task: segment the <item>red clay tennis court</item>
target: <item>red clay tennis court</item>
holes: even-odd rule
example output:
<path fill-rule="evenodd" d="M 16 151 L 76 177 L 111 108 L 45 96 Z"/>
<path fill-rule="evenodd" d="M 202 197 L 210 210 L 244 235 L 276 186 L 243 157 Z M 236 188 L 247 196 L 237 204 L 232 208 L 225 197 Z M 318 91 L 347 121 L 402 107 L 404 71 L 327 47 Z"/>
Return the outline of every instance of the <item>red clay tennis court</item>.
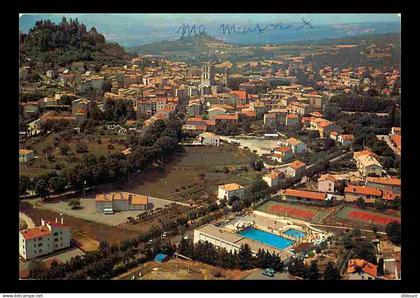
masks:
<path fill-rule="evenodd" d="M 352 211 L 348 213 L 348 218 L 356 220 L 360 220 L 373 223 L 382 225 L 386 225 L 391 222 L 395 222 L 396 221 L 400 223 L 400 219 L 395 218 L 393 217 L 376 215 L 371 213 L 360 211 Z"/>
<path fill-rule="evenodd" d="M 295 217 L 303 219 L 312 219 L 316 214 L 317 213 L 311 211 L 305 210 L 298 208 L 286 206 L 279 205 L 275 205 L 271 208 L 273 213 L 275 213 L 288 216 Z"/>

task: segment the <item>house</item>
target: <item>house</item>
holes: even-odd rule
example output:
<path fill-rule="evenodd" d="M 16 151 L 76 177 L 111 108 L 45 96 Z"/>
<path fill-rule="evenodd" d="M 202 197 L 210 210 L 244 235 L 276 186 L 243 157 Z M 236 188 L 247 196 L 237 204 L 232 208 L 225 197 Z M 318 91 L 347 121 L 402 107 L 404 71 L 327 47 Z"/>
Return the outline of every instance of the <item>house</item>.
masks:
<path fill-rule="evenodd" d="M 277 118 L 275 113 L 265 113 L 263 117 L 263 121 L 265 126 L 270 126 L 275 127 L 277 124 Z"/>
<path fill-rule="evenodd" d="M 195 116 L 200 115 L 201 105 L 202 104 L 195 102 L 191 102 L 193 103 L 188 104 L 186 108 L 187 115 L 195 117 Z"/>
<path fill-rule="evenodd" d="M 286 146 L 281 146 L 283 147 L 278 147 L 273 149 L 273 152 L 272 159 L 281 163 L 291 159 L 293 157 L 293 153 L 292 149 Z"/>
<path fill-rule="evenodd" d="M 118 211 L 141 210 L 146 210 L 150 207 L 149 200 L 148 196 L 125 192 L 112 192 L 108 193 L 98 194 L 97 193 L 95 201 L 96 207 L 96 212 L 106 212 L 106 210 Z"/>
<path fill-rule="evenodd" d="M 328 120 L 321 118 L 312 118 L 310 121 L 310 129 L 313 130 L 318 130 L 320 135 L 320 138 L 323 138 L 330 137 L 331 132 L 334 131 L 338 133 L 340 133 L 342 129 L 339 126 L 332 122 Z"/>
<path fill-rule="evenodd" d="M 238 115 L 236 114 L 232 115 L 216 115 L 214 118 L 216 124 L 221 123 L 237 123 L 238 121 Z"/>
<path fill-rule="evenodd" d="M 365 186 L 374 187 L 382 189 L 387 189 L 397 193 L 401 193 L 401 180 L 396 178 L 376 177 L 367 177 Z"/>
<path fill-rule="evenodd" d="M 27 136 L 33 136 L 37 135 L 41 133 L 41 119 L 37 119 L 33 121 L 29 123 L 28 122 L 27 132 Z"/>
<path fill-rule="evenodd" d="M 33 228 L 26 229 L 19 231 L 19 254 L 23 259 L 27 260 L 46 255 L 58 250 L 70 247 L 71 233 L 69 226 L 64 225 L 63 218 L 61 218 L 61 222 L 59 223 L 57 217 L 54 222 L 46 222 L 41 219 L 41 225 Z"/>
<path fill-rule="evenodd" d="M 299 154 L 304 153 L 307 151 L 307 147 L 305 143 L 292 137 L 286 140 L 287 145 L 291 148 L 294 154 Z"/>
<path fill-rule="evenodd" d="M 289 189 L 284 190 L 281 195 L 283 200 L 290 202 L 295 202 L 312 204 L 319 205 L 325 205 L 329 204 L 332 200 L 332 196 L 331 195 L 327 195 L 327 193 L 310 191 L 297 189 L 293 189 L 287 188 Z"/>
<path fill-rule="evenodd" d="M 204 145 L 219 146 L 220 144 L 220 136 L 210 132 L 205 132 L 201 134 L 200 134 L 198 138 L 199 141 Z"/>
<path fill-rule="evenodd" d="M 325 175 L 321 175 L 321 176 L 318 180 L 318 191 L 323 192 L 331 193 L 335 192 L 335 178 L 333 175 L 329 175 L 327 174 Z"/>
<path fill-rule="evenodd" d="M 344 191 L 345 199 L 346 202 L 353 202 L 357 201 L 358 198 L 363 198 L 366 203 L 374 203 L 376 199 L 381 199 L 383 194 L 381 190 L 377 188 L 364 186 L 358 186 L 349 184 L 349 185 L 345 187 Z"/>
<path fill-rule="evenodd" d="M 282 173 L 278 173 L 274 171 L 272 171 L 272 172 L 262 177 L 262 181 L 263 179 L 267 184 L 269 187 L 273 187 L 278 185 L 281 179 L 281 177 L 284 177 L 284 174 Z"/>
<path fill-rule="evenodd" d="M 214 119 L 217 117 L 215 116 L 224 115 L 226 114 L 226 109 L 219 107 L 215 107 L 208 109 L 208 118 L 210 119 Z"/>
<path fill-rule="evenodd" d="M 288 114 L 286 117 L 286 121 L 285 123 L 286 127 L 294 127 L 299 125 L 299 116 L 294 114 Z"/>
<path fill-rule="evenodd" d="M 392 127 L 391 131 L 391 135 L 401 135 L 401 128 L 399 127 Z"/>
<path fill-rule="evenodd" d="M 298 160 L 296 160 L 291 163 L 280 168 L 277 168 L 276 171 L 280 173 L 283 173 L 286 177 L 291 178 L 300 177 L 304 175 L 306 170 L 306 164 Z"/>
<path fill-rule="evenodd" d="M 378 176 L 382 175 L 383 170 L 382 166 L 377 159 L 377 155 L 370 151 L 366 150 L 362 151 L 353 153 L 353 158 L 356 162 L 356 164 L 360 174 L 365 177 L 374 174 Z"/>
<path fill-rule="evenodd" d="M 352 145 L 354 138 L 355 137 L 351 134 L 342 134 L 338 135 L 337 141 L 340 143 L 344 146 L 348 146 Z"/>
<path fill-rule="evenodd" d="M 377 270 L 377 265 L 375 265 L 363 259 L 349 259 L 348 264 L 347 271 L 348 279 L 353 280 L 374 280 L 376 279 L 378 275 Z"/>
<path fill-rule="evenodd" d="M 23 149 L 19 149 L 19 162 L 21 162 L 25 163 L 30 161 L 34 159 L 34 152 L 33 150 Z"/>
<path fill-rule="evenodd" d="M 71 106 L 73 116 L 74 115 L 79 112 L 79 113 L 82 112 L 87 113 L 89 110 L 91 101 L 87 99 L 83 98 L 79 98 L 79 99 L 72 101 Z"/>
<path fill-rule="evenodd" d="M 244 198 L 245 194 L 245 188 L 242 186 L 236 183 L 228 183 L 230 184 L 219 185 L 218 188 L 218 192 L 217 197 L 220 201 L 220 199 L 226 199 L 228 202 L 231 197 L 235 196 L 239 198 L 240 199 Z"/>

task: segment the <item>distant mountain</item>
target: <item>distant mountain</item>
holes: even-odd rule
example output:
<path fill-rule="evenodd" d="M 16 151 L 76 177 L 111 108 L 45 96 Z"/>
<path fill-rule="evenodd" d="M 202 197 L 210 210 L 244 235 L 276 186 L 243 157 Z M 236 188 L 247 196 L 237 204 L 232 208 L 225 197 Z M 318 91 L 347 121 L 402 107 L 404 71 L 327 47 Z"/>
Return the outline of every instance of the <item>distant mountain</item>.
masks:
<path fill-rule="evenodd" d="M 176 40 L 170 41 L 164 41 L 156 42 L 127 49 L 129 52 L 133 52 L 141 54 L 164 55 L 174 55 L 178 54 L 193 55 L 201 54 L 203 52 L 219 47 L 224 47 L 225 43 L 221 40 L 215 38 L 207 34 L 199 34 L 201 35 L 183 37 Z"/>

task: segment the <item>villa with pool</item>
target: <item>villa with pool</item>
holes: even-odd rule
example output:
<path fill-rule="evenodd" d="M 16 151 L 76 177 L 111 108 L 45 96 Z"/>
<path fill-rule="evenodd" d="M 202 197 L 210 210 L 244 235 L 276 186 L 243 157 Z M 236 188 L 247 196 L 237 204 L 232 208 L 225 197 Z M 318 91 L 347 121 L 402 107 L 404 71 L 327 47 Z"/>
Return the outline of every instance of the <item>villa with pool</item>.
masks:
<path fill-rule="evenodd" d="M 252 213 L 236 219 L 220 227 L 211 224 L 207 224 L 199 228 L 194 230 L 194 243 L 207 241 L 217 247 L 224 248 L 228 251 L 238 251 L 242 245 L 248 244 L 253 254 L 257 253 L 259 249 L 265 250 L 271 253 L 277 253 L 284 261 L 294 255 L 294 247 L 302 243 L 309 243 L 316 245 L 327 239 L 331 234 L 313 227 L 307 222 L 291 218 L 278 216 L 259 211 L 253 211 Z"/>

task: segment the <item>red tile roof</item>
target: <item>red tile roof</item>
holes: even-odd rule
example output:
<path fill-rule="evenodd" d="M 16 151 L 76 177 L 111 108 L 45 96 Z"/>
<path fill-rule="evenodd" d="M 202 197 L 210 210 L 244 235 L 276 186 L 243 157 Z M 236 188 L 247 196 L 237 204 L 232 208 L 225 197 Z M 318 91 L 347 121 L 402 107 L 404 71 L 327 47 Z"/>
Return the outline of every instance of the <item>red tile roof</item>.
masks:
<path fill-rule="evenodd" d="M 29 240 L 35 238 L 47 236 L 51 235 L 51 233 L 47 226 L 41 226 L 39 227 L 37 227 L 29 229 L 23 230 L 21 231 L 22 235 L 25 240 Z"/>
<path fill-rule="evenodd" d="M 297 197 L 306 198 L 314 200 L 325 200 L 327 196 L 327 194 L 322 192 L 316 192 L 308 191 L 304 190 L 292 189 L 289 188 L 284 191 L 284 194 L 288 196 L 292 196 Z"/>
<path fill-rule="evenodd" d="M 350 193 L 366 195 L 381 196 L 382 196 L 382 191 L 379 189 L 373 187 L 363 186 L 348 185 L 345 189 L 344 192 L 346 193 Z"/>
<path fill-rule="evenodd" d="M 348 261 L 348 265 L 347 272 L 350 273 L 354 273 L 360 270 L 376 278 L 377 276 L 377 265 L 372 264 L 365 260 L 361 259 L 351 259 Z"/>

